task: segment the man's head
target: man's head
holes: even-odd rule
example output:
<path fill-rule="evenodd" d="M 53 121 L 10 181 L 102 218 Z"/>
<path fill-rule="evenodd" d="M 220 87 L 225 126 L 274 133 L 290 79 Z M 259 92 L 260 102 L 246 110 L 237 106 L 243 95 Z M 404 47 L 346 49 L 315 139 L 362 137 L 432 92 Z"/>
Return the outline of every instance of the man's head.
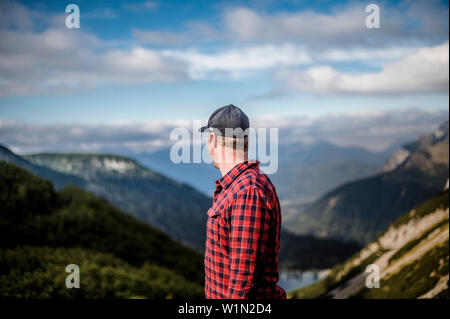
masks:
<path fill-rule="evenodd" d="M 209 153 L 216 168 L 220 168 L 221 164 L 231 164 L 247 160 L 248 154 L 248 139 L 249 119 L 241 109 L 233 105 L 229 105 L 222 107 L 213 112 L 208 121 L 208 125 L 199 129 L 203 132 L 209 132 L 208 147 Z"/>
<path fill-rule="evenodd" d="M 209 154 L 213 161 L 213 163 L 216 168 L 220 168 L 220 164 L 229 164 L 246 161 L 248 157 L 248 137 L 232 137 L 222 136 L 217 134 L 213 132 L 210 132 L 208 143 L 208 148 Z"/>

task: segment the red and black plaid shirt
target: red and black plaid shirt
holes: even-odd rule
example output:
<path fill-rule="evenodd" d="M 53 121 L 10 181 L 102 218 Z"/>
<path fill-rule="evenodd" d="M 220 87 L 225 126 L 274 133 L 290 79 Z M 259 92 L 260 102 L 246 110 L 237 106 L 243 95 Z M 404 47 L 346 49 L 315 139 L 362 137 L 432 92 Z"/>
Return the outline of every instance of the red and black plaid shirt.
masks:
<path fill-rule="evenodd" d="M 213 206 L 208 210 L 207 232 L 205 256 L 205 292 L 206 298 L 224 298 L 228 299 L 241 298 L 286 298 L 286 292 L 276 284 L 279 278 L 278 269 L 278 254 L 280 246 L 281 216 L 280 207 L 275 188 L 267 176 L 259 171 L 259 161 L 254 162 L 246 162 L 238 164 L 225 175 L 216 182 L 217 186 L 214 196 Z"/>

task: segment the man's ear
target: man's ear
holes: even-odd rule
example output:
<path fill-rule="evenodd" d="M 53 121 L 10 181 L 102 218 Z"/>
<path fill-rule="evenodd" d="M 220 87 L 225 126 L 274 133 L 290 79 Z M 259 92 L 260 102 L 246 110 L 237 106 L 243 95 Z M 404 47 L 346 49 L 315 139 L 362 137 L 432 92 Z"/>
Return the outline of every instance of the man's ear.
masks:
<path fill-rule="evenodd" d="M 217 139 L 216 135 L 214 133 L 210 133 L 209 140 L 208 142 L 212 144 L 210 145 L 215 148 L 216 147 Z"/>
<path fill-rule="evenodd" d="M 213 133 L 211 133 L 209 134 L 208 145 L 208 151 L 211 158 L 214 158 L 214 153 L 215 141 L 215 137 Z"/>

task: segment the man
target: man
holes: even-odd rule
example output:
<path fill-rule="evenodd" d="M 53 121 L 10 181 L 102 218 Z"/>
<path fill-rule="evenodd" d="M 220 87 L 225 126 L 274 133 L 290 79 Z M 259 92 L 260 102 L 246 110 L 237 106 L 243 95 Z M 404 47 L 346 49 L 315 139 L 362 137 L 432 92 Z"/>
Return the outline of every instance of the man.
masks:
<path fill-rule="evenodd" d="M 280 246 L 281 216 L 279 201 L 274 187 L 268 177 L 259 171 L 259 162 L 248 161 L 248 138 L 249 120 L 242 110 L 232 104 L 218 109 L 210 116 L 207 126 L 200 128 L 202 132 L 209 132 L 208 149 L 214 165 L 223 175 L 216 183 L 216 188 L 212 207 L 208 211 L 207 232 L 205 256 L 205 298 L 224 298 L 228 299 L 243 298 L 262 298 L 267 299 L 286 298 L 286 292 L 278 285 L 278 254 Z"/>

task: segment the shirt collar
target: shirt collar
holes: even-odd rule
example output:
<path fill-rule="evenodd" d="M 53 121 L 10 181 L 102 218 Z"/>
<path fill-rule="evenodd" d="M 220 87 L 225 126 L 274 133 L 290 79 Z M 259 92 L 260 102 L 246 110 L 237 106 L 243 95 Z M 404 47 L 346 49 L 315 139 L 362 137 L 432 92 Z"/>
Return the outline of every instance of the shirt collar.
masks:
<path fill-rule="evenodd" d="M 250 167 L 254 166 L 258 167 L 260 162 L 256 160 L 257 161 L 247 161 L 240 163 L 236 165 L 228 172 L 226 174 L 216 181 L 216 186 L 220 186 L 224 189 L 228 188 L 235 179 L 243 172 Z"/>

